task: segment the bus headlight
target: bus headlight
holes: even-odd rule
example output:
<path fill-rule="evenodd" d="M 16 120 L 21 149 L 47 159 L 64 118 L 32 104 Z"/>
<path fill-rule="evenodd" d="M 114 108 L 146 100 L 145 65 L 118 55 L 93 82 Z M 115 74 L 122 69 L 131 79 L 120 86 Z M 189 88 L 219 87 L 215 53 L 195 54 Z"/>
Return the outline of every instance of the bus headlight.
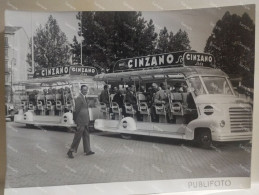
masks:
<path fill-rule="evenodd" d="M 223 120 L 221 120 L 220 125 L 220 127 L 224 127 L 225 125 L 225 121 Z"/>

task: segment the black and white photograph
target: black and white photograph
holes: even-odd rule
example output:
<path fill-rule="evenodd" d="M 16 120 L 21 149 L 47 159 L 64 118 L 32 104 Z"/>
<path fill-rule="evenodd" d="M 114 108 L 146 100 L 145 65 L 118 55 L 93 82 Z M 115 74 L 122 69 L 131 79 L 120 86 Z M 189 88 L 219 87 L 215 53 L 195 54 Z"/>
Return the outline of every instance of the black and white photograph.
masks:
<path fill-rule="evenodd" d="M 17 188 L 106 183 L 121 183 L 129 194 L 136 194 L 135 190 L 127 187 L 126 182 L 159 181 L 169 182 L 190 179 L 180 187 L 180 191 L 210 189 L 227 189 L 233 187 L 234 178 L 251 178 L 251 160 L 253 120 L 255 45 L 255 4 L 244 5 L 196 9 L 149 11 L 102 11 L 56 12 L 5 11 L 5 93 L 6 149 L 7 155 L 5 189 Z M 159 187 L 150 186 L 152 192 L 158 193 L 164 192 Z M 237 188 L 244 188 L 249 186 L 240 184 Z M 96 191 L 103 191 L 97 186 Z"/>

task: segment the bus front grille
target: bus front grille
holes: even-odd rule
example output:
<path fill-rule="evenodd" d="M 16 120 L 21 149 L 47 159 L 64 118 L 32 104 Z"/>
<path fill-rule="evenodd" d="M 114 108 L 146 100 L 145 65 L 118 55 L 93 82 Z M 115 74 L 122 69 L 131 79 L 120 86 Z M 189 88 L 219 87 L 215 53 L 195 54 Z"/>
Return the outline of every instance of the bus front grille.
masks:
<path fill-rule="evenodd" d="M 251 132 L 252 130 L 252 109 L 249 107 L 231 107 L 230 109 L 229 107 L 230 118 L 230 122 L 231 132 L 235 133 L 236 132 Z"/>

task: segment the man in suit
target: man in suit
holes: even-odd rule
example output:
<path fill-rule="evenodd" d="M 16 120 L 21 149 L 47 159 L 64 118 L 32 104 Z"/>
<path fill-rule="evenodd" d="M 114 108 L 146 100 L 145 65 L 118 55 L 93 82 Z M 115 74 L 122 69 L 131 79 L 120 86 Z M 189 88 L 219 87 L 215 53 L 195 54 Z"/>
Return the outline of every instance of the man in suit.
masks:
<path fill-rule="evenodd" d="M 95 153 L 91 151 L 90 146 L 89 130 L 88 126 L 89 122 L 89 112 L 88 108 L 90 107 L 89 102 L 86 96 L 88 91 L 88 87 L 86 85 L 82 85 L 81 88 L 81 92 L 77 98 L 75 100 L 75 105 L 74 118 L 75 122 L 77 125 L 77 130 L 75 133 L 73 141 L 69 150 L 67 154 L 69 158 L 74 158 L 73 153 L 73 152 L 77 152 L 77 149 L 80 142 L 81 138 L 83 139 L 83 145 L 84 151 L 86 155 L 91 155 Z"/>
<path fill-rule="evenodd" d="M 125 101 L 127 103 L 133 104 L 132 105 L 135 110 L 137 110 L 137 100 L 135 94 L 135 86 L 133 86 L 129 85 L 128 87 L 128 91 L 126 92 Z"/>
<path fill-rule="evenodd" d="M 123 106 L 123 100 L 124 98 L 120 90 L 116 87 L 114 87 L 115 94 L 112 101 L 117 103 L 121 109 Z"/>
<path fill-rule="evenodd" d="M 133 108 L 136 112 L 136 116 L 138 121 L 141 121 L 142 120 L 141 117 L 140 113 L 138 109 L 136 94 L 135 95 L 136 90 L 134 84 L 133 86 L 131 85 L 128 86 L 128 91 L 126 93 L 125 98 L 125 102 L 131 104 Z"/>

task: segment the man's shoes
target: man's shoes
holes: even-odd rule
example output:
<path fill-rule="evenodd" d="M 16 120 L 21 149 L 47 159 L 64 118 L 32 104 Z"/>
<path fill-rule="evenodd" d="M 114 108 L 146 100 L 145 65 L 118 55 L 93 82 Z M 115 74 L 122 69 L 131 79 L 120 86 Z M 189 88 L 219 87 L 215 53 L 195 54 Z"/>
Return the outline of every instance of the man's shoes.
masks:
<path fill-rule="evenodd" d="M 69 158 L 74 158 L 72 151 L 68 151 L 67 154 Z"/>
<path fill-rule="evenodd" d="M 90 152 L 86 153 L 86 155 L 91 155 L 96 153 L 92 151 L 88 151 Z"/>

